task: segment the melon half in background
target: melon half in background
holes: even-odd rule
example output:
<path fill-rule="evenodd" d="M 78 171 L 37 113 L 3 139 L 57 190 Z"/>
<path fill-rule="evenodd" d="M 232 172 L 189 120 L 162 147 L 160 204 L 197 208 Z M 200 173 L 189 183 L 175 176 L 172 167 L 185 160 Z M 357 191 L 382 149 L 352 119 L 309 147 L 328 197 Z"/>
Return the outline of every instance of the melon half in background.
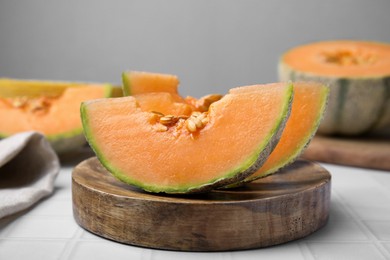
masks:
<path fill-rule="evenodd" d="M 330 135 L 336 134 L 349 136 L 370 133 L 384 133 L 390 136 L 390 44 L 376 42 L 345 40 L 337 41 L 323 41 L 295 47 L 287 51 L 281 58 L 279 64 L 279 78 L 283 81 L 315 81 L 320 82 L 330 87 L 330 96 L 326 114 L 318 130 L 319 133 Z"/>

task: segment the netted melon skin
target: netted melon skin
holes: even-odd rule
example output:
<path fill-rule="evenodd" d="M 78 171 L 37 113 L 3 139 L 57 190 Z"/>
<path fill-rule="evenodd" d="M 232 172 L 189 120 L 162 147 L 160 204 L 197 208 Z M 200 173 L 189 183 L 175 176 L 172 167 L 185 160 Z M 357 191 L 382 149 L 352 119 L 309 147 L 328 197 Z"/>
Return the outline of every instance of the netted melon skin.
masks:
<path fill-rule="evenodd" d="M 319 82 L 330 87 L 330 92 L 326 112 L 317 132 L 326 135 L 338 135 L 353 136 L 367 134 L 390 134 L 390 76 L 376 77 L 346 77 L 342 78 L 336 77 L 317 75 L 305 72 L 295 70 L 281 61 L 278 68 L 279 81 L 310 81 Z"/>

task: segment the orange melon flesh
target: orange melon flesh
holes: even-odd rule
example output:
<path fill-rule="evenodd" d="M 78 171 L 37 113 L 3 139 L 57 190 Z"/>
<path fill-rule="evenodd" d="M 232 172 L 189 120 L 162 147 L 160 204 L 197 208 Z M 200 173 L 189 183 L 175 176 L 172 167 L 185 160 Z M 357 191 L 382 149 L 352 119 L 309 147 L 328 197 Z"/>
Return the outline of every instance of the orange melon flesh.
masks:
<path fill-rule="evenodd" d="M 390 45 L 382 43 L 372 42 L 340 40 L 341 41 L 326 41 L 299 46 L 288 51 L 282 58 L 283 63 L 292 68 L 296 71 L 300 71 L 317 75 L 337 77 L 366 77 L 390 75 Z"/>
<path fill-rule="evenodd" d="M 168 74 L 154 73 L 138 71 L 130 71 L 122 73 L 123 87 L 123 91 L 125 95 L 135 95 L 143 93 L 158 92 L 167 92 L 173 94 L 178 94 L 178 90 L 179 80 L 177 76 Z"/>
<path fill-rule="evenodd" d="M 8 136 L 20 132 L 33 130 L 38 131 L 46 135 L 50 138 L 57 138 L 54 136 L 77 131 L 82 133 L 82 127 L 79 112 L 81 102 L 90 99 L 102 98 L 108 95 L 109 91 L 109 86 L 93 85 L 72 87 L 66 88 L 65 84 L 54 91 L 43 92 L 54 97 L 48 99 L 51 104 L 47 111 L 43 112 L 34 112 L 21 108 L 17 108 L 13 106 L 11 97 L 0 97 L 0 117 L 1 119 L 0 136 Z M 42 88 L 35 88 L 34 93 L 28 93 L 34 97 L 38 97 L 38 89 L 42 96 Z M 16 93 L 10 91 L 8 96 L 15 97 Z M 23 93 L 26 94 L 26 91 L 17 94 Z M 54 88 L 49 87 L 52 91 Z"/>
<path fill-rule="evenodd" d="M 154 92 L 152 93 L 146 93 L 134 95 L 141 109 L 141 110 L 149 112 L 155 111 L 161 113 L 165 115 L 169 115 L 169 114 L 178 116 L 183 115 L 189 116 L 193 109 L 189 104 L 181 102 L 176 102 L 174 98 L 171 93 L 165 92 Z"/>
<path fill-rule="evenodd" d="M 122 88 L 125 97 L 130 95 L 140 97 L 140 95 L 144 95 L 142 97 L 143 103 L 149 103 L 151 107 L 154 105 L 158 106 L 161 110 L 170 110 L 166 108 L 162 108 L 163 104 L 157 104 L 160 102 L 153 102 L 153 98 L 149 97 L 143 94 L 148 94 L 153 93 L 153 95 L 158 95 L 154 93 L 169 93 L 173 99 L 177 103 L 182 103 L 188 105 L 186 107 L 190 106 L 192 110 L 196 110 L 197 99 L 189 96 L 185 98 L 179 95 L 178 91 L 179 81 L 178 77 L 176 75 L 157 73 L 148 72 L 140 71 L 127 71 L 122 74 Z M 165 105 L 170 106 L 166 102 L 162 101 L 160 103 L 165 103 Z M 187 110 L 183 105 L 181 109 Z M 156 109 L 153 109 L 161 112 L 163 112 Z M 174 105 L 178 107 L 178 104 Z"/>
<path fill-rule="evenodd" d="M 329 93 L 329 88 L 318 83 L 310 82 L 297 82 L 293 84 L 294 88 L 294 100 L 293 100 L 291 113 L 278 144 L 266 161 L 263 166 L 252 175 L 246 178 L 243 182 L 249 182 L 268 175 L 274 173 L 281 168 L 295 161 L 297 157 L 301 154 L 304 149 L 308 144 L 315 133 L 324 114 Z M 256 91 L 256 87 L 251 89 L 247 89 L 247 91 Z"/>
<path fill-rule="evenodd" d="M 137 100 L 132 96 L 113 99 L 105 99 L 83 102 L 81 108 L 81 115 L 85 134 L 88 141 L 102 163 L 113 175 L 124 182 L 138 186 L 145 190 L 153 192 L 184 193 L 210 189 L 219 185 L 224 185 L 241 180 L 256 170 L 262 164 L 276 144 L 286 121 L 291 107 L 292 93 L 292 85 L 282 83 L 267 87 L 259 87 L 259 91 L 247 93 L 239 93 L 227 94 L 220 100 L 212 104 L 208 112 L 209 121 L 206 126 L 195 133 L 191 133 L 186 127 L 178 128 L 172 127 L 165 131 L 158 131 L 157 123 L 151 119 L 155 114 L 142 111 L 137 104 Z"/>

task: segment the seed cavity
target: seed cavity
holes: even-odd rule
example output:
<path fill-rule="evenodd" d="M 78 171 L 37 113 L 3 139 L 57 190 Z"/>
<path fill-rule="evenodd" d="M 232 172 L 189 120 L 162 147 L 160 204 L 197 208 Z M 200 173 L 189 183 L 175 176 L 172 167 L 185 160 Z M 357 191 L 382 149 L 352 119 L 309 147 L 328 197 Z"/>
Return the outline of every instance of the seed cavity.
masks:
<path fill-rule="evenodd" d="M 40 97 L 31 97 L 21 96 L 19 97 L 15 97 L 8 99 L 11 106 L 12 107 L 18 109 L 22 109 L 26 111 L 26 112 L 35 113 L 47 113 L 52 103 L 52 100 L 56 97 L 48 97 L 44 96 Z"/>
<path fill-rule="evenodd" d="M 205 125 L 209 122 L 209 119 L 206 117 L 205 117 L 201 119 L 202 124 Z"/>
<path fill-rule="evenodd" d="M 163 113 L 156 111 L 151 111 L 154 115 L 158 117 L 157 122 L 158 124 L 155 125 L 155 129 L 159 132 L 163 132 L 167 131 L 171 128 L 174 128 L 174 136 L 178 136 L 181 129 L 186 129 L 191 135 L 193 138 L 192 134 L 195 133 L 206 126 L 209 121 L 208 117 L 206 112 L 193 111 L 190 116 L 184 115 L 174 116 L 176 115 L 164 115 Z"/>
<path fill-rule="evenodd" d="M 160 112 L 156 111 L 151 111 L 151 113 L 161 116 L 164 116 L 164 114 Z"/>
<path fill-rule="evenodd" d="M 30 111 L 34 112 L 38 111 L 47 110 L 50 104 L 45 98 L 41 98 L 37 99 L 33 99 L 31 102 L 30 107 Z"/>
<path fill-rule="evenodd" d="M 25 107 L 28 101 L 28 98 L 26 97 L 16 97 L 11 100 L 11 103 L 14 108 L 21 108 Z"/>
<path fill-rule="evenodd" d="M 370 65 L 376 63 L 377 59 L 377 57 L 372 53 L 368 53 L 361 50 L 345 50 L 342 49 L 330 52 L 325 52 L 321 53 L 321 56 L 324 62 L 327 63 L 343 66 L 351 66 L 366 65 Z"/>
<path fill-rule="evenodd" d="M 193 120 L 189 119 L 186 122 L 186 126 L 188 130 L 188 131 L 192 133 L 197 131 L 197 127 L 195 122 Z"/>
<path fill-rule="evenodd" d="M 178 118 L 172 115 L 167 115 L 163 116 L 159 118 L 159 122 L 164 125 L 167 126 L 171 125 L 177 122 Z"/>
<path fill-rule="evenodd" d="M 193 112 L 190 117 L 186 120 L 186 126 L 188 131 L 192 133 L 193 133 L 205 127 L 205 126 L 208 122 L 208 120 L 207 113 L 205 112 L 202 113 L 197 111 L 195 112 Z"/>

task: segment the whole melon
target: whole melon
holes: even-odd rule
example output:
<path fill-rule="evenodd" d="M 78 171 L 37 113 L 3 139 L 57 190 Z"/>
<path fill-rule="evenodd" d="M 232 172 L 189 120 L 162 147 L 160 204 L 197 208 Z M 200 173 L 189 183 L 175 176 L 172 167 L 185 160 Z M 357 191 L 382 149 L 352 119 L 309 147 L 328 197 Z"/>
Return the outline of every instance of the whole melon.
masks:
<path fill-rule="evenodd" d="M 326 113 L 318 129 L 318 133 L 328 135 L 342 135 L 349 136 L 367 134 L 381 134 L 390 135 L 390 44 L 377 42 L 348 40 L 337 40 L 335 41 L 324 41 L 298 46 L 289 50 L 283 54 L 279 61 L 279 79 L 283 81 L 317 81 L 330 87 L 330 95 Z"/>

